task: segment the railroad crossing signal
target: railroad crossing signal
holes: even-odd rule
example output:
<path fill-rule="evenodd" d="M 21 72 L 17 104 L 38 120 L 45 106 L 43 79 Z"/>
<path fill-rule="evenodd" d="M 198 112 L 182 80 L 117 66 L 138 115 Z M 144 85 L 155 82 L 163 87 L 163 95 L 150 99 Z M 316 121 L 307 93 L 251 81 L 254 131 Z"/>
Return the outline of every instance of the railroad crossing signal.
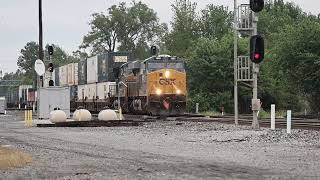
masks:
<path fill-rule="evenodd" d="M 259 35 L 254 35 L 256 36 L 252 36 L 250 42 L 250 58 L 252 62 L 258 64 L 262 62 L 264 58 L 264 41 L 263 37 Z"/>
<path fill-rule="evenodd" d="M 48 67 L 48 71 L 50 72 L 54 72 L 52 71 L 54 70 L 53 63 L 49 63 Z"/>
<path fill-rule="evenodd" d="M 53 47 L 54 46 L 48 46 L 48 51 L 49 55 L 53 55 L 54 50 Z"/>
<path fill-rule="evenodd" d="M 250 8 L 252 11 L 257 13 L 258 12 L 262 11 L 264 7 L 264 0 L 250 0 Z"/>
<path fill-rule="evenodd" d="M 151 54 L 152 56 L 156 56 L 157 54 L 157 47 L 155 46 L 151 46 L 151 47 L 150 51 L 151 49 Z"/>

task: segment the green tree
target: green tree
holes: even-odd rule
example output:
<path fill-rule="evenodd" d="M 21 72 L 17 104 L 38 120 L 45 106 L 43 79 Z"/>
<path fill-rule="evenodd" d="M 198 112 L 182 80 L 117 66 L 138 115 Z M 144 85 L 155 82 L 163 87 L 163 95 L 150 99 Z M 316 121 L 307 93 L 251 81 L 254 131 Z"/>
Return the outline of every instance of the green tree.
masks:
<path fill-rule="evenodd" d="M 187 50 L 194 45 L 195 41 L 199 38 L 199 30 L 198 17 L 196 12 L 197 4 L 193 3 L 189 0 L 176 0 L 172 7 L 174 15 L 173 20 L 171 23 L 172 27 L 172 31 L 166 35 L 165 39 L 167 48 L 170 53 L 180 57 L 185 57 Z"/>
<path fill-rule="evenodd" d="M 265 9 L 260 14 L 258 26 L 259 32 L 265 36 L 266 40 L 266 56 L 262 66 L 261 67 L 261 71 L 259 79 L 259 90 L 261 93 L 262 98 L 264 102 L 263 107 L 269 109 L 271 103 L 276 103 L 279 109 L 291 109 L 297 112 L 301 110 L 302 104 L 302 100 L 306 95 L 300 90 L 299 85 L 296 81 L 290 78 L 291 76 L 287 73 L 286 68 L 282 63 L 285 58 L 287 62 L 292 60 L 289 53 L 293 53 L 286 50 L 293 48 L 292 46 L 295 45 L 295 41 L 296 37 L 293 37 L 291 31 L 294 31 L 301 26 L 302 22 L 308 19 L 313 22 L 317 22 L 319 21 L 317 17 L 304 13 L 301 8 L 293 3 L 286 3 L 282 0 L 278 0 L 273 3 L 267 4 Z M 290 37 L 287 33 L 291 34 Z M 295 34 L 299 36 L 301 35 Z"/>
<path fill-rule="evenodd" d="M 227 112 L 232 112 L 233 103 L 233 63 L 232 59 L 233 55 L 233 36 L 231 32 L 220 39 L 216 39 L 202 38 L 198 39 L 193 48 L 190 49 L 186 59 L 188 80 L 189 98 L 189 107 L 193 107 L 196 102 L 201 103 L 201 111 L 212 110 L 219 110 L 220 106 L 224 106 Z M 246 53 L 248 40 L 244 39 L 239 42 L 239 53 Z"/>
<path fill-rule="evenodd" d="M 38 59 L 38 51 L 39 47 L 37 43 L 35 42 L 28 42 L 20 52 L 21 54 L 18 59 L 17 64 L 20 70 L 25 71 L 27 75 L 28 75 L 32 74 L 34 66 L 35 61 Z"/>
<path fill-rule="evenodd" d="M 318 40 L 320 37 L 320 23 L 311 19 L 306 17 L 302 22 L 294 26 L 288 26 L 281 32 L 276 35 L 278 40 L 276 49 L 274 49 L 278 61 L 277 65 L 281 67 L 281 72 L 287 75 L 287 79 L 291 81 L 293 85 L 297 87 L 300 91 L 302 93 L 307 96 L 313 111 L 316 112 L 320 112 L 320 70 L 320 50 L 319 52 L 320 43 Z"/>
<path fill-rule="evenodd" d="M 200 23 L 201 35 L 204 37 L 213 39 L 217 38 L 219 39 L 221 38 L 232 31 L 233 12 L 229 11 L 227 7 L 221 6 L 216 6 L 212 4 L 209 4 L 205 9 L 201 11 Z"/>
<path fill-rule="evenodd" d="M 90 47 L 92 49 L 91 53 L 96 54 L 107 51 L 111 52 L 115 51 L 118 44 L 118 50 L 123 51 L 132 51 L 137 58 L 142 58 L 149 54 L 149 48 L 146 47 L 158 42 L 167 30 L 166 24 L 160 24 L 159 19 L 153 9 L 149 8 L 145 3 L 132 1 L 132 6 L 128 7 L 126 3 L 122 2 L 118 5 L 114 5 L 109 8 L 107 15 L 101 14 L 93 14 L 93 18 L 90 23 L 91 27 L 91 31 L 84 38 L 82 48 L 86 48 Z"/>
<path fill-rule="evenodd" d="M 109 51 L 107 52 L 112 52 L 114 51 L 116 47 L 116 43 L 118 39 L 117 30 L 117 23 L 114 18 L 107 16 L 102 13 L 95 13 L 92 15 L 92 19 L 89 25 L 91 26 L 91 30 L 83 39 L 83 44 L 79 47 L 84 48 L 92 47 L 92 54 L 97 54 L 100 52 Z"/>

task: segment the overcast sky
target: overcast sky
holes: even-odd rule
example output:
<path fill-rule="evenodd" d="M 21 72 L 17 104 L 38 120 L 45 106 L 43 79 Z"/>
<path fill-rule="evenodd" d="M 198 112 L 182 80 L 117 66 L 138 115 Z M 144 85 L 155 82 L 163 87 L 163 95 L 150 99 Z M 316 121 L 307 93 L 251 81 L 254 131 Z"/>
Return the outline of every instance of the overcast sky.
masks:
<path fill-rule="evenodd" d="M 95 12 L 106 12 L 107 8 L 114 4 L 117 4 L 122 0 L 43 0 L 43 17 L 44 39 L 44 44 L 51 43 L 59 45 L 69 53 L 77 49 L 77 47 L 81 44 L 82 38 L 90 29 L 88 23 L 90 19 L 90 15 Z M 38 41 L 38 0 L 2 0 L 0 8 L 0 70 L 7 72 L 16 71 L 17 67 L 16 62 L 21 50 L 28 41 Z M 156 11 L 161 21 L 168 23 L 171 21 L 172 14 L 170 5 L 175 1 L 173 0 L 141 0 L 144 2 Z M 315 0 L 291 0 L 298 4 L 306 11 L 315 14 L 320 14 L 320 2 Z M 202 0 L 197 2 L 199 10 L 200 9 L 211 3 L 219 5 L 224 5 L 233 6 L 233 0 Z"/>

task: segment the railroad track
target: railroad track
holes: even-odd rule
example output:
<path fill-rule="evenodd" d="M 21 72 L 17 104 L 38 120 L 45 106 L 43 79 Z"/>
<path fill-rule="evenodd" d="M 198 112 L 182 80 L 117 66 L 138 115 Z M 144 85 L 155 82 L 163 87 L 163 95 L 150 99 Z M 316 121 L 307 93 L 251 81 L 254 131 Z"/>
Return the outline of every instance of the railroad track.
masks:
<path fill-rule="evenodd" d="M 158 116 L 135 115 L 133 114 L 124 114 L 125 119 L 128 120 L 135 122 L 143 123 L 147 122 L 164 121 L 169 121 L 192 122 L 208 122 L 206 123 L 215 122 L 227 124 L 234 124 L 234 117 L 229 115 L 230 116 L 207 116 L 196 114 L 186 114 L 182 116 L 176 117 L 169 117 L 165 118 Z M 292 129 L 298 129 L 319 130 L 320 132 L 320 120 L 316 119 L 315 119 L 292 118 Z M 240 116 L 239 123 L 239 125 L 242 125 L 251 126 L 252 120 L 250 116 L 248 115 L 244 115 L 246 116 Z M 287 124 L 286 119 L 281 118 L 277 118 L 275 124 L 276 128 L 286 128 Z M 260 119 L 259 122 L 260 127 L 270 127 L 271 125 L 270 119 Z M 93 117 L 96 117 L 98 115 L 93 114 Z"/>
<path fill-rule="evenodd" d="M 316 130 L 320 130 L 320 120 L 316 119 L 309 119 L 293 118 L 292 121 L 292 129 L 305 129 Z M 216 122 L 228 124 L 234 124 L 234 118 L 232 117 L 214 117 L 190 118 L 186 118 L 182 117 L 176 119 L 177 121 L 206 122 Z M 276 119 L 276 120 L 275 124 L 276 128 L 286 128 L 287 124 L 286 119 Z M 239 125 L 246 125 L 250 126 L 252 123 L 252 119 L 249 119 L 252 117 L 247 117 L 249 118 L 240 118 L 239 121 Z M 270 127 L 271 125 L 270 119 L 262 119 L 260 120 L 259 121 L 259 125 L 262 127 Z"/>

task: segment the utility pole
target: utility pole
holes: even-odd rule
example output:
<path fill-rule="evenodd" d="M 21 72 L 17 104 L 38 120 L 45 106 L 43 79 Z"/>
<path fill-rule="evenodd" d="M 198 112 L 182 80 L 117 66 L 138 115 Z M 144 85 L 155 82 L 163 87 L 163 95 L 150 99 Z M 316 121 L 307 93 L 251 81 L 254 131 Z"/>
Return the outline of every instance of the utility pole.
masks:
<path fill-rule="evenodd" d="M 258 78 L 259 68 L 259 64 L 253 63 L 253 96 L 252 105 L 254 105 L 254 104 L 259 106 L 260 104 L 260 100 L 258 100 Z M 258 115 L 258 109 L 261 109 L 259 108 L 253 108 L 253 117 L 252 126 L 254 129 L 258 129 L 259 128 Z M 253 18 L 253 22 L 252 23 L 253 27 L 252 36 L 254 36 L 258 34 L 257 31 L 257 27 L 258 17 L 257 13 L 253 12 L 252 14 Z"/>
<path fill-rule="evenodd" d="M 238 46 L 237 48 L 238 42 L 238 31 L 237 29 L 238 23 L 237 24 L 238 19 L 237 12 L 238 14 L 238 9 L 237 0 L 234 0 L 234 112 L 235 124 L 238 125 L 238 82 L 237 71 L 237 67 L 238 57 L 237 52 Z"/>
<path fill-rule="evenodd" d="M 44 60 L 43 47 L 43 37 L 42 20 L 42 0 L 39 0 L 39 5 L 38 3 L 39 9 L 39 55 L 38 53 L 39 59 L 43 61 Z M 39 111 L 40 91 L 41 83 L 40 76 L 37 75 L 37 109 L 38 119 L 39 117 Z"/>
<path fill-rule="evenodd" d="M 39 59 L 43 61 L 44 60 L 43 47 L 43 36 L 42 21 L 42 0 L 39 0 Z"/>
<path fill-rule="evenodd" d="M 252 126 L 255 130 L 259 128 L 258 113 L 261 107 L 261 103 L 259 98 L 258 100 L 258 83 L 259 63 L 263 62 L 264 56 L 264 40 L 262 36 L 258 35 L 257 30 L 258 17 L 258 13 L 263 10 L 264 6 L 264 0 L 250 0 L 250 8 L 252 11 L 252 36 L 250 40 L 250 58 L 253 63 L 253 92 L 252 105 L 253 117 Z"/>

